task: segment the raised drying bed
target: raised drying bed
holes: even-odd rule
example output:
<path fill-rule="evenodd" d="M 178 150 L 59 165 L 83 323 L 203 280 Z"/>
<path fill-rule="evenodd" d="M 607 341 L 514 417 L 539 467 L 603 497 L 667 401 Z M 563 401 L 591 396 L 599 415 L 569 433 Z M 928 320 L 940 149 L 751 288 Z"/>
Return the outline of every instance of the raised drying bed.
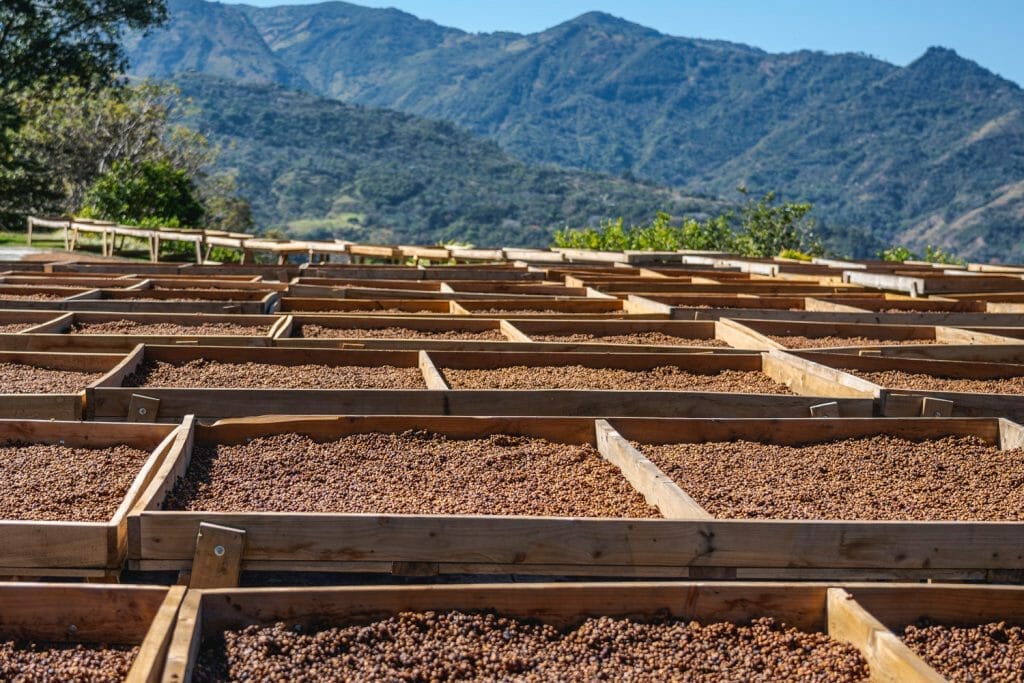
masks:
<path fill-rule="evenodd" d="M 909 584 L 828 586 L 821 583 L 635 583 L 236 589 L 190 591 L 183 604 L 167 658 L 165 680 L 199 683 L 230 665 L 238 680 L 267 677 L 267 672 L 309 678 L 330 675 L 349 678 L 446 679 L 454 670 L 467 677 L 498 679 L 533 676 L 547 681 L 573 678 L 671 680 L 700 675 L 731 680 L 871 680 L 937 682 L 945 680 L 897 636 L 920 615 L 955 624 L 1016 621 L 1024 604 L 1024 589 L 1007 587 L 931 586 Z M 999 640 L 979 638 L 974 656 L 1010 650 L 1009 658 L 991 657 L 987 677 L 1013 676 L 1020 657 L 1018 644 L 999 647 Z M 313 644 L 346 642 L 344 663 L 333 658 L 336 649 Z M 935 667 L 950 667 L 951 661 L 941 661 Z M 276 654 L 287 646 L 290 655 Z"/>
<path fill-rule="evenodd" d="M 176 426 L 15 420 L 0 422 L 0 437 L 4 486 L 0 492 L 0 535 L 6 540 L 0 550 L 0 575 L 33 576 L 105 576 L 118 574 L 125 553 L 127 515 L 175 443 Z"/>
<path fill-rule="evenodd" d="M 0 309 L 61 310 L 65 308 L 65 303 L 70 297 L 86 295 L 96 290 L 87 288 L 68 286 L 57 287 L 53 286 L 3 285 L 0 289 Z"/>
<path fill-rule="evenodd" d="M 825 398 L 834 394 L 794 395 L 786 385 L 793 382 L 791 368 L 776 359 L 765 360 L 762 354 L 676 354 L 540 352 L 525 353 L 455 352 L 432 351 L 426 356 L 437 371 L 432 389 L 455 389 L 446 396 L 445 407 L 450 414 L 506 414 L 677 417 L 713 417 L 806 416 L 834 401 L 834 415 L 869 417 L 874 402 L 869 398 Z"/>
<path fill-rule="evenodd" d="M 724 348 L 729 345 L 717 336 L 717 324 L 711 321 L 621 320 L 516 320 L 513 327 L 521 334 L 520 340 L 538 342 L 538 349 L 544 349 L 548 343 L 601 344 L 609 351 L 617 351 L 632 347 L 661 346 Z"/>
<path fill-rule="evenodd" d="M 451 301 L 431 299 L 390 299 L 384 300 L 360 299 L 310 298 L 285 296 L 281 299 L 280 311 L 286 313 L 306 313 L 394 315 L 404 316 L 411 315 L 449 315 L 453 313 Z"/>
<path fill-rule="evenodd" d="M 121 363 L 87 391 L 88 414 L 91 419 L 138 420 L 130 411 L 144 396 L 148 420 L 178 420 L 189 413 L 204 418 L 233 417 L 264 414 L 382 413 L 443 414 L 444 396 L 428 391 L 420 356 L 416 351 L 380 351 L 280 348 L 138 346 Z"/>
<path fill-rule="evenodd" d="M 780 349 L 830 349 L 838 351 L 847 351 L 862 349 L 876 349 L 881 347 L 950 344 L 975 344 L 1012 343 L 1011 339 L 997 335 L 943 326 L 907 325 L 767 320 L 746 319 L 740 320 L 724 319 L 719 321 L 718 336 L 734 347 L 765 350 Z"/>
<path fill-rule="evenodd" d="M 0 335 L 18 334 L 35 326 L 54 320 L 63 314 L 58 311 L 14 310 L 0 310 Z"/>
<path fill-rule="evenodd" d="M 587 515 L 593 523 L 625 527 L 638 517 L 677 516 L 688 502 L 642 476 L 641 464 L 597 441 L 592 420 L 565 418 L 340 417 L 336 418 L 275 418 L 223 421 L 210 426 L 192 424 L 192 437 L 170 456 L 134 511 L 131 526 L 132 564 L 142 569 L 179 568 L 190 563 L 200 521 L 246 530 L 245 566 L 391 572 L 398 562 L 413 561 L 442 563 L 456 571 L 541 571 L 551 554 L 563 556 L 582 574 L 602 569 L 596 565 L 621 564 L 621 553 L 595 559 L 585 548 L 592 542 L 585 537 L 571 543 L 549 545 L 534 533 L 572 534 Z M 240 474 L 247 483 L 234 487 L 227 482 Z"/>
<path fill-rule="evenodd" d="M 159 681 L 186 587 L 46 584 L 28 583 L 0 583 L 0 670 L 5 680 L 26 681 L 90 681 L 123 680 L 127 683 L 146 683 Z"/>
<path fill-rule="evenodd" d="M 624 309 L 622 301 L 615 299 L 585 298 L 538 300 L 510 299 L 496 298 L 479 300 L 453 301 L 452 308 L 455 313 L 486 317 L 513 319 L 545 317 L 556 318 L 598 318 L 621 317 L 629 314 Z M 662 314 L 644 314 L 648 317 L 666 317 Z"/>
<path fill-rule="evenodd" d="M 485 344 L 510 341 L 511 337 L 505 330 L 509 328 L 508 324 L 498 320 L 477 319 L 461 316 L 444 319 L 395 316 L 352 317 L 332 316 L 300 315 L 287 316 L 291 324 L 283 327 L 276 342 L 288 341 L 292 345 L 311 346 L 334 346 L 338 343 L 370 346 L 377 348 L 408 348 L 408 343 L 425 344 L 440 342 L 469 342 Z"/>
<path fill-rule="evenodd" d="M 287 316 L 258 316 L 236 315 L 118 313 L 93 312 L 74 312 L 61 315 L 16 334 L 0 335 L 0 348 L 12 350 L 65 351 L 130 350 L 140 343 L 159 344 L 192 344 L 222 346 L 270 346 L 273 337 L 289 322 Z"/>
<path fill-rule="evenodd" d="M 83 415 L 87 389 L 100 381 L 102 377 L 124 359 L 124 355 L 114 354 L 19 352 L 0 351 L 0 419 L 22 418 L 27 419 L 81 420 Z"/>
<path fill-rule="evenodd" d="M 280 292 L 217 289 L 189 290 L 154 289 L 111 289 L 107 290 L 94 290 L 63 304 L 63 309 L 75 311 L 103 311 L 161 313 L 241 314 L 252 315 L 272 313 L 276 310 L 280 297 Z"/>
<path fill-rule="evenodd" d="M 798 387 L 803 391 L 824 392 L 840 396 L 877 398 L 882 415 L 897 417 L 928 416 L 936 414 L 964 417 L 1003 417 L 1024 421 L 1024 365 L 1005 362 L 980 362 L 877 356 L 861 356 L 812 352 L 783 353 L 774 351 L 771 356 L 799 369 Z M 940 400 L 925 402 L 925 397 Z"/>
<path fill-rule="evenodd" d="M 990 571 L 1024 570 L 1019 541 L 1023 525 L 1016 521 L 855 521 L 714 519 L 628 443 L 628 439 L 651 443 L 716 442 L 742 438 L 765 443 L 803 443 L 886 434 L 911 439 L 973 437 L 1008 450 L 1021 446 L 1021 427 L 1007 421 L 954 419 L 877 420 L 873 419 L 694 420 L 616 419 L 613 423 L 567 418 L 519 418 L 341 417 L 333 418 L 226 420 L 211 426 L 194 425 L 194 441 L 170 456 L 131 516 L 129 554 L 132 567 L 151 570 L 184 568 L 191 560 L 200 521 L 245 530 L 244 566 L 252 569 L 393 572 L 411 565 L 430 573 L 485 573 L 676 576 L 697 572 L 738 570 L 749 576 L 830 577 L 983 577 Z M 273 460 L 304 450 L 302 435 L 323 443 L 353 434 L 377 433 L 382 441 L 411 429 L 445 434 L 460 439 L 512 434 L 577 445 L 594 444 L 667 519 L 425 514 L 392 514 L 385 510 L 356 513 L 305 512 L 288 501 L 313 495 L 319 506 L 353 494 L 352 487 L 333 485 L 301 474 L 295 464 L 275 465 Z M 265 484 L 251 470 L 228 488 L 192 488 L 178 482 L 196 461 L 190 481 L 211 482 L 211 448 L 250 444 L 257 439 L 260 468 L 274 478 Z M 280 499 L 285 511 L 267 512 L 236 502 L 233 512 L 163 510 L 168 501 L 190 500 L 191 492 L 238 501 L 255 494 Z M 574 484 L 573 500 L 593 482 L 565 478 L 564 472 L 557 480 Z M 374 493 L 373 477 L 345 478 Z M 265 445 L 280 434 L 288 445 L 274 453 Z M 538 511 L 553 500 L 543 494 L 533 504 Z M 280 472 L 296 472 L 279 481 Z M 467 490 L 448 479 L 454 490 Z M 385 477 L 388 482 L 409 477 Z"/>

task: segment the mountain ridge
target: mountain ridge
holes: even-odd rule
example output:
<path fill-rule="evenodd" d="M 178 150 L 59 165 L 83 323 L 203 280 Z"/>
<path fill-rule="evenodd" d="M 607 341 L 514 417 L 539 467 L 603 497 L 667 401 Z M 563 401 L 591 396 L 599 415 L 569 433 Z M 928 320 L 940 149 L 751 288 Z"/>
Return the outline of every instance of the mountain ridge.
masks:
<path fill-rule="evenodd" d="M 331 98 L 448 121 L 491 140 L 524 161 L 641 179 L 682 189 L 683 193 L 731 196 L 738 185 L 815 203 L 826 236 L 845 251 L 862 256 L 895 240 L 919 249 L 928 241 L 976 257 L 1024 258 L 1024 202 L 1013 188 L 1024 179 L 1024 120 L 1014 112 L 1024 111 L 1024 90 L 946 48 L 932 47 L 904 68 L 861 54 L 805 50 L 776 54 L 736 43 L 671 36 L 605 13 L 590 12 L 535 34 L 470 33 L 416 18 L 411 14 L 338 2 L 269 8 L 171 0 L 171 35 L 182 35 L 184 26 L 196 28 L 189 41 L 210 47 L 219 58 L 202 60 L 186 50 L 181 58 L 160 47 L 160 32 L 134 44 L 129 53 L 137 74 L 164 77 L 191 70 L 294 87 Z M 255 51 L 250 26 L 260 37 L 268 53 Z M 225 15 L 221 22 L 201 19 L 206 12 Z"/>

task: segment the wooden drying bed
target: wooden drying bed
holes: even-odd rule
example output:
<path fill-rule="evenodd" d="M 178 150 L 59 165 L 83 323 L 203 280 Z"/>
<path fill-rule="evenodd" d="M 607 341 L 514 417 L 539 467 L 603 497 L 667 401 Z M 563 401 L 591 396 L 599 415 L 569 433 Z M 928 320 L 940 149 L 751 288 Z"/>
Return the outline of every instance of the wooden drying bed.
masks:
<path fill-rule="evenodd" d="M 285 316 L 269 316 L 151 313 L 74 312 L 55 315 L 52 319 L 16 334 L 0 335 L 0 348 L 11 350 L 95 352 L 100 351 L 127 351 L 142 343 L 247 346 L 270 346 L 273 338 L 287 321 Z M 75 326 L 110 323 L 123 320 L 131 321 L 140 325 L 167 325 L 181 328 L 179 334 L 144 335 L 127 333 L 85 334 L 73 333 Z M 188 334 L 189 328 L 205 324 L 223 324 L 233 326 L 252 327 L 253 335 L 206 335 Z"/>
<path fill-rule="evenodd" d="M 560 629 L 575 627 L 587 618 L 606 617 L 645 621 L 671 619 L 709 624 L 719 622 L 749 623 L 765 616 L 804 631 L 826 633 L 833 639 L 854 646 L 866 660 L 871 679 L 936 683 L 946 680 L 903 642 L 898 633 L 924 616 L 938 623 L 971 624 L 1018 620 L 1024 605 L 1024 590 L 1014 587 L 988 587 L 899 584 L 887 585 L 799 583 L 633 583 L 528 584 L 437 586 L 360 586 L 321 588 L 228 588 L 190 591 L 183 602 L 166 661 L 164 681 L 189 682 L 205 637 L 214 640 L 218 633 L 254 625 L 269 626 L 277 622 L 298 625 L 306 634 L 330 626 L 362 625 L 371 620 L 392 618 L 403 612 L 493 612 L 505 617 L 540 621 Z"/>
<path fill-rule="evenodd" d="M 1024 440 L 1021 426 L 1001 419 L 895 419 L 669 420 L 626 418 L 609 422 L 569 418 L 359 417 L 315 418 L 270 417 L 223 421 L 207 427 L 186 421 L 189 437 L 179 440 L 129 518 L 129 559 L 133 569 L 181 569 L 191 562 L 199 523 L 206 522 L 246 531 L 244 566 L 249 569 L 328 571 L 393 572 L 411 566 L 428 573 L 499 573 L 610 576 L 683 576 L 727 571 L 730 576 L 884 578 L 900 577 L 983 578 L 1024 569 L 1020 540 L 1024 527 L 1021 522 L 907 522 L 710 519 L 707 513 L 630 445 L 629 441 L 720 441 L 740 438 L 777 443 L 797 443 L 884 434 L 916 439 L 968 434 L 1005 449 L 1019 447 Z M 463 439 L 506 433 L 545 438 L 553 442 L 596 444 L 605 458 L 617 465 L 630 483 L 663 512 L 664 520 L 431 515 L 162 512 L 161 504 L 189 464 L 193 444 L 231 444 L 266 435 L 298 433 L 323 441 L 354 433 L 397 432 L 418 428 Z"/>
<path fill-rule="evenodd" d="M 664 390 L 537 389 L 533 390 L 452 390 L 443 377 L 443 368 L 491 368 L 515 366 L 575 365 L 640 371 L 668 365 L 699 373 L 727 370 L 762 373 L 784 385 L 794 382 L 785 364 L 773 359 L 765 361 L 761 354 L 651 354 L 479 352 L 403 351 L 279 348 L 138 346 L 117 366 L 85 392 L 89 419 L 138 421 L 131 409 L 143 396 L 149 408 L 146 419 L 167 421 L 193 414 L 205 419 L 277 414 L 529 415 L 685 417 L 801 417 L 815 414 L 867 418 L 874 411 L 872 397 L 847 398 L 845 394 L 797 395 Z M 219 388 L 125 387 L 124 380 L 146 362 L 161 362 L 179 365 L 200 359 L 225 363 L 255 363 L 275 365 L 380 366 L 420 369 L 424 382 L 424 390 L 323 389 L 313 385 L 304 389 L 254 388 Z"/>
<path fill-rule="evenodd" d="M 176 624 L 180 605 L 185 593 L 185 586 L 143 586 L 0 583 L 0 614 L 4 615 L 0 628 L 0 641 L 13 641 L 70 645 L 81 644 L 86 647 L 100 645 L 138 646 L 139 650 L 125 679 L 126 683 L 147 683 L 159 681 Z"/>
<path fill-rule="evenodd" d="M 126 535 L 126 516 L 153 478 L 166 455 L 183 445 L 174 441 L 179 432 L 175 425 L 145 425 L 13 420 L 0 421 L 0 438 L 4 443 L 35 444 L 58 444 L 69 447 L 100 448 L 118 445 L 131 446 L 151 453 L 135 478 L 122 503 L 108 522 L 93 522 L 0 520 L 0 535 L 6 540 L 0 551 L 0 575 L 33 576 L 115 576 L 119 573 L 125 553 Z"/>
<path fill-rule="evenodd" d="M 892 371 L 968 380 L 993 380 L 1024 375 L 1024 365 L 1015 365 L 1005 362 L 983 362 L 880 356 L 861 356 L 812 352 L 774 352 L 770 355 L 794 370 L 793 383 L 802 392 L 826 392 L 830 395 L 876 399 L 882 415 L 893 417 L 929 416 L 984 417 L 1003 417 L 1024 421 L 1024 393 L 998 393 L 987 391 L 948 390 L 876 384 L 859 374 Z"/>

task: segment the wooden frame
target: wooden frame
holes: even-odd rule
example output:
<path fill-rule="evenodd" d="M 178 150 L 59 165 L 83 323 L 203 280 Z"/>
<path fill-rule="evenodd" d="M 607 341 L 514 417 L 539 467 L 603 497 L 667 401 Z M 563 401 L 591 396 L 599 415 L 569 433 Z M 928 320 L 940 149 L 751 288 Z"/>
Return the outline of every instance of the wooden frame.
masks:
<path fill-rule="evenodd" d="M 959 417 L 1003 417 L 1024 422 L 1024 394 L 1000 394 L 908 388 L 879 385 L 857 375 L 856 370 L 872 372 L 891 370 L 967 379 L 994 379 L 1024 375 L 1024 366 L 1012 366 L 1007 363 L 991 363 L 882 356 L 863 356 L 800 351 L 784 352 L 773 351 L 768 356 L 777 362 L 799 368 L 805 389 L 817 391 L 831 391 L 837 395 L 848 396 L 874 397 L 878 401 L 881 414 L 890 417 L 928 416 L 941 409 L 941 414 Z M 941 402 L 928 409 L 924 401 L 927 396 Z"/>
<path fill-rule="evenodd" d="M 629 445 L 630 438 L 643 441 L 754 439 L 799 442 L 887 433 L 916 438 L 971 434 L 1008 449 L 1022 444 L 1022 427 L 1005 420 L 979 419 L 673 419 L 621 418 L 606 422 L 570 418 L 352 417 L 325 418 L 269 418 L 221 421 L 211 426 L 196 425 L 189 441 L 170 455 L 129 518 L 129 565 L 142 570 L 179 569 L 189 564 L 200 521 L 246 531 L 243 566 L 249 569 L 380 572 L 401 571 L 400 567 L 419 566 L 432 573 L 497 573 L 654 577 L 690 576 L 690 572 L 735 571 L 734 576 L 809 578 L 983 577 L 994 571 L 1024 569 L 1020 546 L 1024 522 L 902 522 L 782 520 L 722 520 L 696 514 L 692 500 L 681 497 L 668 479 Z M 515 433 L 576 442 L 595 439 L 606 458 L 618 464 L 629 481 L 651 501 L 675 500 L 672 514 L 688 516 L 668 519 L 585 519 L 439 515 L 161 512 L 161 501 L 187 467 L 192 439 L 204 443 L 231 443 L 261 435 L 295 432 L 326 439 L 361 431 L 393 431 L 414 427 L 463 437 Z"/>
<path fill-rule="evenodd" d="M 274 313 L 281 297 L 278 291 L 210 289 L 200 293 L 169 290 L 144 289 L 137 288 L 96 290 L 89 298 L 79 298 L 64 302 L 62 308 L 72 311 L 91 312 L 95 311 L 114 312 L 234 314 L 255 315 Z M 195 299 L 193 301 L 172 301 L 181 298 Z"/>
<path fill-rule="evenodd" d="M 57 351 L 129 351 L 140 343 L 244 346 L 270 346 L 278 333 L 287 333 L 288 317 L 272 315 L 263 316 L 153 313 L 71 312 L 57 315 L 50 320 L 18 333 L 0 336 L 0 348 L 8 350 Z M 70 332 L 76 323 L 103 323 L 118 320 L 130 320 L 142 323 L 166 323 L 182 325 L 186 322 L 205 323 L 227 323 L 253 326 L 254 331 L 264 327 L 266 333 L 250 336 L 214 335 L 179 335 L 175 336 L 104 334 L 75 334 Z"/>
<path fill-rule="evenodd" d="M 402 310 L 404 315 L 417 315 L 448 316 L 456 313 L 452 309 L 454 302 L 450 300 L 428 299 L 359 299 L 313 298 L 284 296 L 281 300 L 280 311 L 284 313 L 319 313 L 331 315 L 383 315 L 382 311 L 393 309 Z M 419 311 L 430 311 L 423 314 Z"/>
<path fill-rule="evenodd" d="M 363 317 L 353 316 L 323 316 L 312 314 L 298 314 L 288 316 L 291 322 L 290 326 L 282 327 L 275 339 L 276 345 L 316 347 L 337 347 L 339 342 L 347 348 L 409 348 L 410 343 L 415 347 L 426 344 L 455 342 L 488 345 L 499 344 L 504 342 L 487 340 L 476 340 L 472 338 L 473 333 L 493 330 L 501 332 L 507 340 L 522 341 L 516 338 L 515 329 L 509 323 L 494 319 L 472 318 L 468 316 L 452 316 L 444 318 L 417 316 L 394 316 L 376 315 Z M 465 340 L 446 340 L 362 337 L 328 338 L 298 338 L 291 335 L 298 333 L 304 325 L 316 325 L 327 328 L 350 329 L 378 329 L 395 327 L 417 331 L 438 332 L 467 332 L 470 336 Z"/>
<path fill-rule="evenodd" d="M 715 349 L 717 347 L 688 346 L 682 343 L 678 346 L 647 345 L 601 342 L 602 336 L 606 336 L 652 332 L 658 332 L 686 339 L 697 339 L 720 340 L 717 323 L 713 321 L 682 321 L 658 319 L 652 320 L 620 320 L 522 319 L 517 319 L 514 323 L 514 327 L 521 335 L 520 340 L 535 342 L 537 350 L 544 350 L 555 344 L 564 344 L 569 342 L 552 342 L 535 340 L 531 335 L 559 335 L 570 336 L 577 333 L 597 335 L 593 340 L 583 343 L 601 348 L 610 352 L 641 348 L 645 349 L 661 346 L 665 348 Z"/>
<path fill-rule="evenodd" d="M 251 625 L 269 625 L 278 621 L 304 625 L 308 631 L 322 625 L 362 624 L 406 611 L 495 611 L 504 616 L 542 621 L 558 628 L 571 627 L 586 618 L 604 616 L 637 619 L 672 618 L 706 623 L 722 621 L 746 622 L 759 617 L 771 617 L 801 630 L 826 633 L 857 648 L 868 662 L 871 680 L 929 682 L 944 681 L 882 624 L 896 625 L 914 610 L 955 620 L 972 619 L 998 620 L 1020 615 L 1024 590 L 1013 587 L 934 586 L 910 584 L 879 586 L 857 584 L 834 586 L 818 583 L 725 583 L 635 582 L 631 583 L 505 584 L 414 587 L 408 586 L 224 589 L 190 591 L 181 609 L 166 663 L 165 682 L 189 683 L 204 635 Z"/>
<path fill-rule="evenodd" d="M 824 347 L 833 353 L 901 346 L 897 343 L 902 340 L 930 340 L 937 344 L 985 344 L 1014 343 L 1010 338 L 993 334 L 946 326 L 900 325 L 857 323 L 784 320 L 732 319 L 722 319 L 718 321 L 719 337 L 734 347 L 763 350 L 788 350 L 783 344 L 770 337 L 775 336 L 801 336 L 810 339 L 830 336 L 854 338 L 858 336 L 895 342 L 891 345 L 881 344 L 841 347 Z"/>
<path fill-rule="evenodd" d="M 67 446 L 97 448 L 123 444 L 149 451 L 150 455 L 140 468 L 122 503 L 108 522 L 0 520 L 0 536 L 6 540 L 0 551 L 0 575 L 35 576 L 110 576 L 119 572 L 126 550 L 126 521 L 128 513 L 152 480 L 165 457 L 174 451 L 179 435 L 189 433 L 190 421 L 186 422 L 182 431 L 171 425 L 91 423 L 15 420 L 1 420 L 0 425 L 0 438 L 3 442 L 36 443 L 60 443 Z"/>
<path fill-rule="evenodd" d="M 4 614 L 0 628 L 0 638 L 39 642 L 96 643 L 123 645 L 138 645 L 140 649 L 125 680 L 126 683 L 157 683 L 162 675 L 164 663 L 176 626 L 179 607 L 185 593 L 185 587 L 51 584 L 25 583 L 0 583 L 0 613 Z"/>
<path fill-rule="evenodd" d="M 800 391 L 800 383 L 794 383 L 787 367 L 761 354 L 679 354 L 539 352 L 516 353 L 511 352 L 433 351 L 422 353 L 436 370 L 435 389 L 446 390 L 445 406 L 449 415 L 561 415 L 671 417 L 801 417 L 815 414 L 811 408 L 833 402 L 837 414 L 850 417 L 868 417 L 872 415 L 874 402 L 871 397 L 853 397 L 840 393 L 815 394 Z M 790 386 L 797 395 L 664 390 L 570 390 L 566 389 L 484 390 L 454 389 L 446 383 L 444 369 L 502 368 L 516 365 L 537 366 L 581 365 L 594 368 L 616 368 L 640 370 L 669 365 L 699 372 L 719 370 L 736 370 L 760 372 L 783 385 Z"/>
<path fill-rule="evenodd" d="M 155 400 L 153 419 L 177 421 L 189 413 L 204 418 L 240 417 L 257 414 L 338 414 L 357 412 L 368 414 L 403 412 L 410 414 L 443 414 L 445 398 L 427 390 L 430 382 L 420 354 L 415 351 L 390 351 L 276 348 L 148 346 L 140 344 L 115 368 L 85 392 L 89 419 L 124 420 L 135 396 L 142 395 Z M 122 387 L 123 380 L 144 363 L 151 360 L 182 364 L 196 358 L 231 363 L 256 363 L 278 365 L 320 364 L 334 366 L 374 366 L 387 365 L 419 369 L 424 376 L 422 388 L 403 390 L 357 389 L 319 389 L 314 386 L 302 389 L 249 388 L 219 388 Z"/>
<path fill-rule="evenodd" d="M 457 314 L 506 319 L 536 319 L 540 317 L 571 319 L 625 317 L 636 318 L 641 316 L 652 319 L 661 319 L 667 317 L 663 314 L 652 314 L 648 313 L 632 314 L 624 309 L 624 302 L 617 299 L 608 299 L 592 298 L 512 299 L 496 298 L 492 299 L 456 300 L 452 301 L 452 312 Z M 493 309 L 500 309 L 500 313 L 487 312 Z"/>
<path fill-rule="evenodd" d="M 82 419 L 84 412 L 87 393 L 90 387 L 96 386 L 101 380 L 97 380 L 72 393 L 4 393 L 4 382 L 0 377 L 0 419 L 13 419 L 58 420 L 73 421 Z M 106 373 L 121 363 L 124 357 L 118 354 L 62 353 L 48 353 L 13 351 L 0 351 L 0 363 L 12 363 L 32 367 L 82 372 Z"/>

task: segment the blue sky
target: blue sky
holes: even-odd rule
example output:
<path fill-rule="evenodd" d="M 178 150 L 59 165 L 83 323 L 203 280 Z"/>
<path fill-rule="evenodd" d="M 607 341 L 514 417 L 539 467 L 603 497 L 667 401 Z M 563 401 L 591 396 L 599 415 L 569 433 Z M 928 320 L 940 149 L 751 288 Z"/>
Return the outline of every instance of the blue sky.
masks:
<path fill-rule="evenodd" d="M 476 32 L 504 30 L 526 33 L 542 30 L 590 10 L 607 12 L 673 35 L 720 39 L 749 44 L 774 52 L 811 49 L 833 52 L 864 52 L 904 66 L 933 45 L 947 46 L 1002 76 L 1024 85 L 1024 0 L 976 0 L 972 2 L 948 0 L 623 0 L 359 0 L 355 4 L 378 7 L 395 7 L 441 24 Z M 263 6 L 287 4 L 307 4 L 317 0 L 248 0 L 248 4 Z"/>

